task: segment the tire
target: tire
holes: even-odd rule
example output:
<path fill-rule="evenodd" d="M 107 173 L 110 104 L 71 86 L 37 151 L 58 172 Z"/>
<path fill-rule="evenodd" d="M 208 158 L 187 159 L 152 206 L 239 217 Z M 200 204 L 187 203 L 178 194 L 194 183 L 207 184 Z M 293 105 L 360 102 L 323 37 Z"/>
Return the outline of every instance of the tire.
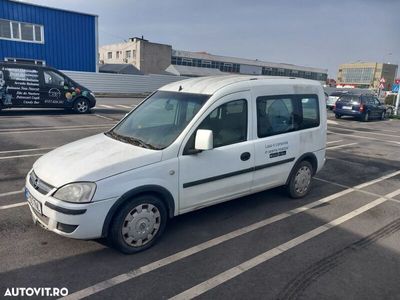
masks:
<path fill-rule="evenodd" d="M 89 102 L 87 99 L 83 98 L 78 98 L 74 103 L 74 109 L 76 113 L 82 114 L 89 113 L 90 109 Z"/>
<path fill-rule="evenodd" d="M 387 112 L 383 111 L 380 118 L 381 120 L 385 120 L 386 118 L 386 113 Z"/>
<path fill-rule="evenodd" d="M 342 118 L 341 117 L 341 115 L 339 114 L 335 114 L 335 118 L 338 119 Z"/>
<path fill-rule="evenodd" d="M 296 165 L 291 174 L 287 187 L 287 191 L 290 197 L 295 199 L 303 197 L 307 195 L 310 189 L 311 185 L 311 180 L 314 173 L 313 167 L 309 161 L 304 160 Z"/>
<path fill-rule="evenodd" d="M 363 117 L 362 118 L 363 123 L 364 122 L 368 122 L 370 119 L 369 111 L 368 113 L 367 111 Z"/>
<path fill-rule="evenodd" d="M 125 254 L 133 254 L 147 249 L 154 245 L 163 233 L 166 226 L 167 216 L 167 210 L 163 202 L 158 198 L 152 195 L 142 195 L 125 204 L 123 207 L 118 210 L 111 223 L 108 236 L 108 240 L 113 247 Z"/>

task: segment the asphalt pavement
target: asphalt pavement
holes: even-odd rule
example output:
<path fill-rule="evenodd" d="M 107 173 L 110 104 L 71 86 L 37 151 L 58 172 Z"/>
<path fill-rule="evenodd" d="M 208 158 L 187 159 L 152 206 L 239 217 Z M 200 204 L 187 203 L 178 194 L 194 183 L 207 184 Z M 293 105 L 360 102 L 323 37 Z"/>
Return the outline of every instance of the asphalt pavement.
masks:
<path fill-rule="evenodd" d="M 360 122 L 347 118 L 337 120 L 329 112 L 328 129 L 327 163 L 313 181 L 313 188 L 306 198 L 294 200 L 289 198 L 280 187 L 210 207 L 171 219 L 159 243 L 146 251 L 133 255 L 124 255 L 104 245 L 104 241 L 86 241 L 64 238 L 34 225 L 22 191 L 24 178 L 37 158 L 58 146 L 105 131 L 112 126 L 143 99 L 137 98 L 99 98 L 96 108 L 89 115 L 78 115 L 59 110 L 8 110 L 0 112 L 0 298 L 11 287 L 64 287 L 68 289 L 70 299 L 169 299 L 190 299 L 195 297 L 206 299 L 398 299 L 400 294 L 400 136 L 400 121 L 394 120 Z"/>

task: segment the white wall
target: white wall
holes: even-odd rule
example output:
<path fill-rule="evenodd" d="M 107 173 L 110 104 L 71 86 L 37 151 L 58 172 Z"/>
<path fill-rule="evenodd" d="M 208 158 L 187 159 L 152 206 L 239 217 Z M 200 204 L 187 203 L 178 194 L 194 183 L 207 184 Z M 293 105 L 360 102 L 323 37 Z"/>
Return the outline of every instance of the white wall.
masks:
<path fill-rule="evenodd" d="M 136 75 L 116 74 L 69 71 L 61 71 L 78 83 L 96 93 L 121 93 L 125 94 L 130 93 L 149 93 L 169 83 L 186 79 L 187 77 L 167 75 L 157 75 L 153 74 L 147 75 Z"/>

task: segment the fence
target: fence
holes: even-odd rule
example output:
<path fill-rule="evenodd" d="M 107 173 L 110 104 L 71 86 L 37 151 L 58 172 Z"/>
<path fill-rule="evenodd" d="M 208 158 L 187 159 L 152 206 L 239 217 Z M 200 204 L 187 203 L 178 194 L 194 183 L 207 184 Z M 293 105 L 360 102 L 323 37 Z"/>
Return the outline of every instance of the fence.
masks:
<path fill-rule="evenodd" d="M 77 82 L 96 93 L 125 94 L 139 94 L 151 92 L 166 84 L 181 80 L 188 78 L 187 77 L 167 75 L 158 75 L 154 74 L 146 75 L 131 75 L 121 74 L 101 73 L 66 71 L 62 72 Z"/>

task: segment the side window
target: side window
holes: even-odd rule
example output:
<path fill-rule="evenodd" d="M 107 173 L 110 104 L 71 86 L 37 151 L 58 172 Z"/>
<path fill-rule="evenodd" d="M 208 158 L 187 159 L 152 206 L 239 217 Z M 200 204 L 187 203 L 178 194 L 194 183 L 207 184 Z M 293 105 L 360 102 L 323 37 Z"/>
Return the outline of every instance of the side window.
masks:
<path fill-rule="evenodd" d="M 315 95 L 289 95 L 285 96 L 273 96 L 257 97 L 257 133 L 259 138 L 280 134 L 293 131 L 315 127 L 319 127 L 319 106 L 318 97 Z"/>
<path fill-rule="evenodd" d="M 203 121 L 192 135 L 186 145 L 184 153 L 190 149 L 194 149 L 195 136 L 197 129 L 208 129 L 213 131 L 213 140 L 214 148 L 242 142 L 247 140 L 247 101 L 244 99 L 240 99 L 223 104 L 211 112 Z"/>
<path fill-rule="evenodd" d="M 376 98 L 374 98 L 375 105 L 381 105 L 380 101 Z"/>
<path fill-rule="evenodd" d="M 295 113 L 294 102 L 292 98 L 284 98 L 259 97 L 257 100 L 257 125 L 258 137 L 264 137 L 292 131 L 295 129 Z"/>
<path fill-rule="evenodd" d="M 65 83 L 64 77 L 57 73 L 50 70 L 45 70 L 43 71 L 44 77 L 44 81 L 46 85 L 56 86 L 63 87 Z"/>

